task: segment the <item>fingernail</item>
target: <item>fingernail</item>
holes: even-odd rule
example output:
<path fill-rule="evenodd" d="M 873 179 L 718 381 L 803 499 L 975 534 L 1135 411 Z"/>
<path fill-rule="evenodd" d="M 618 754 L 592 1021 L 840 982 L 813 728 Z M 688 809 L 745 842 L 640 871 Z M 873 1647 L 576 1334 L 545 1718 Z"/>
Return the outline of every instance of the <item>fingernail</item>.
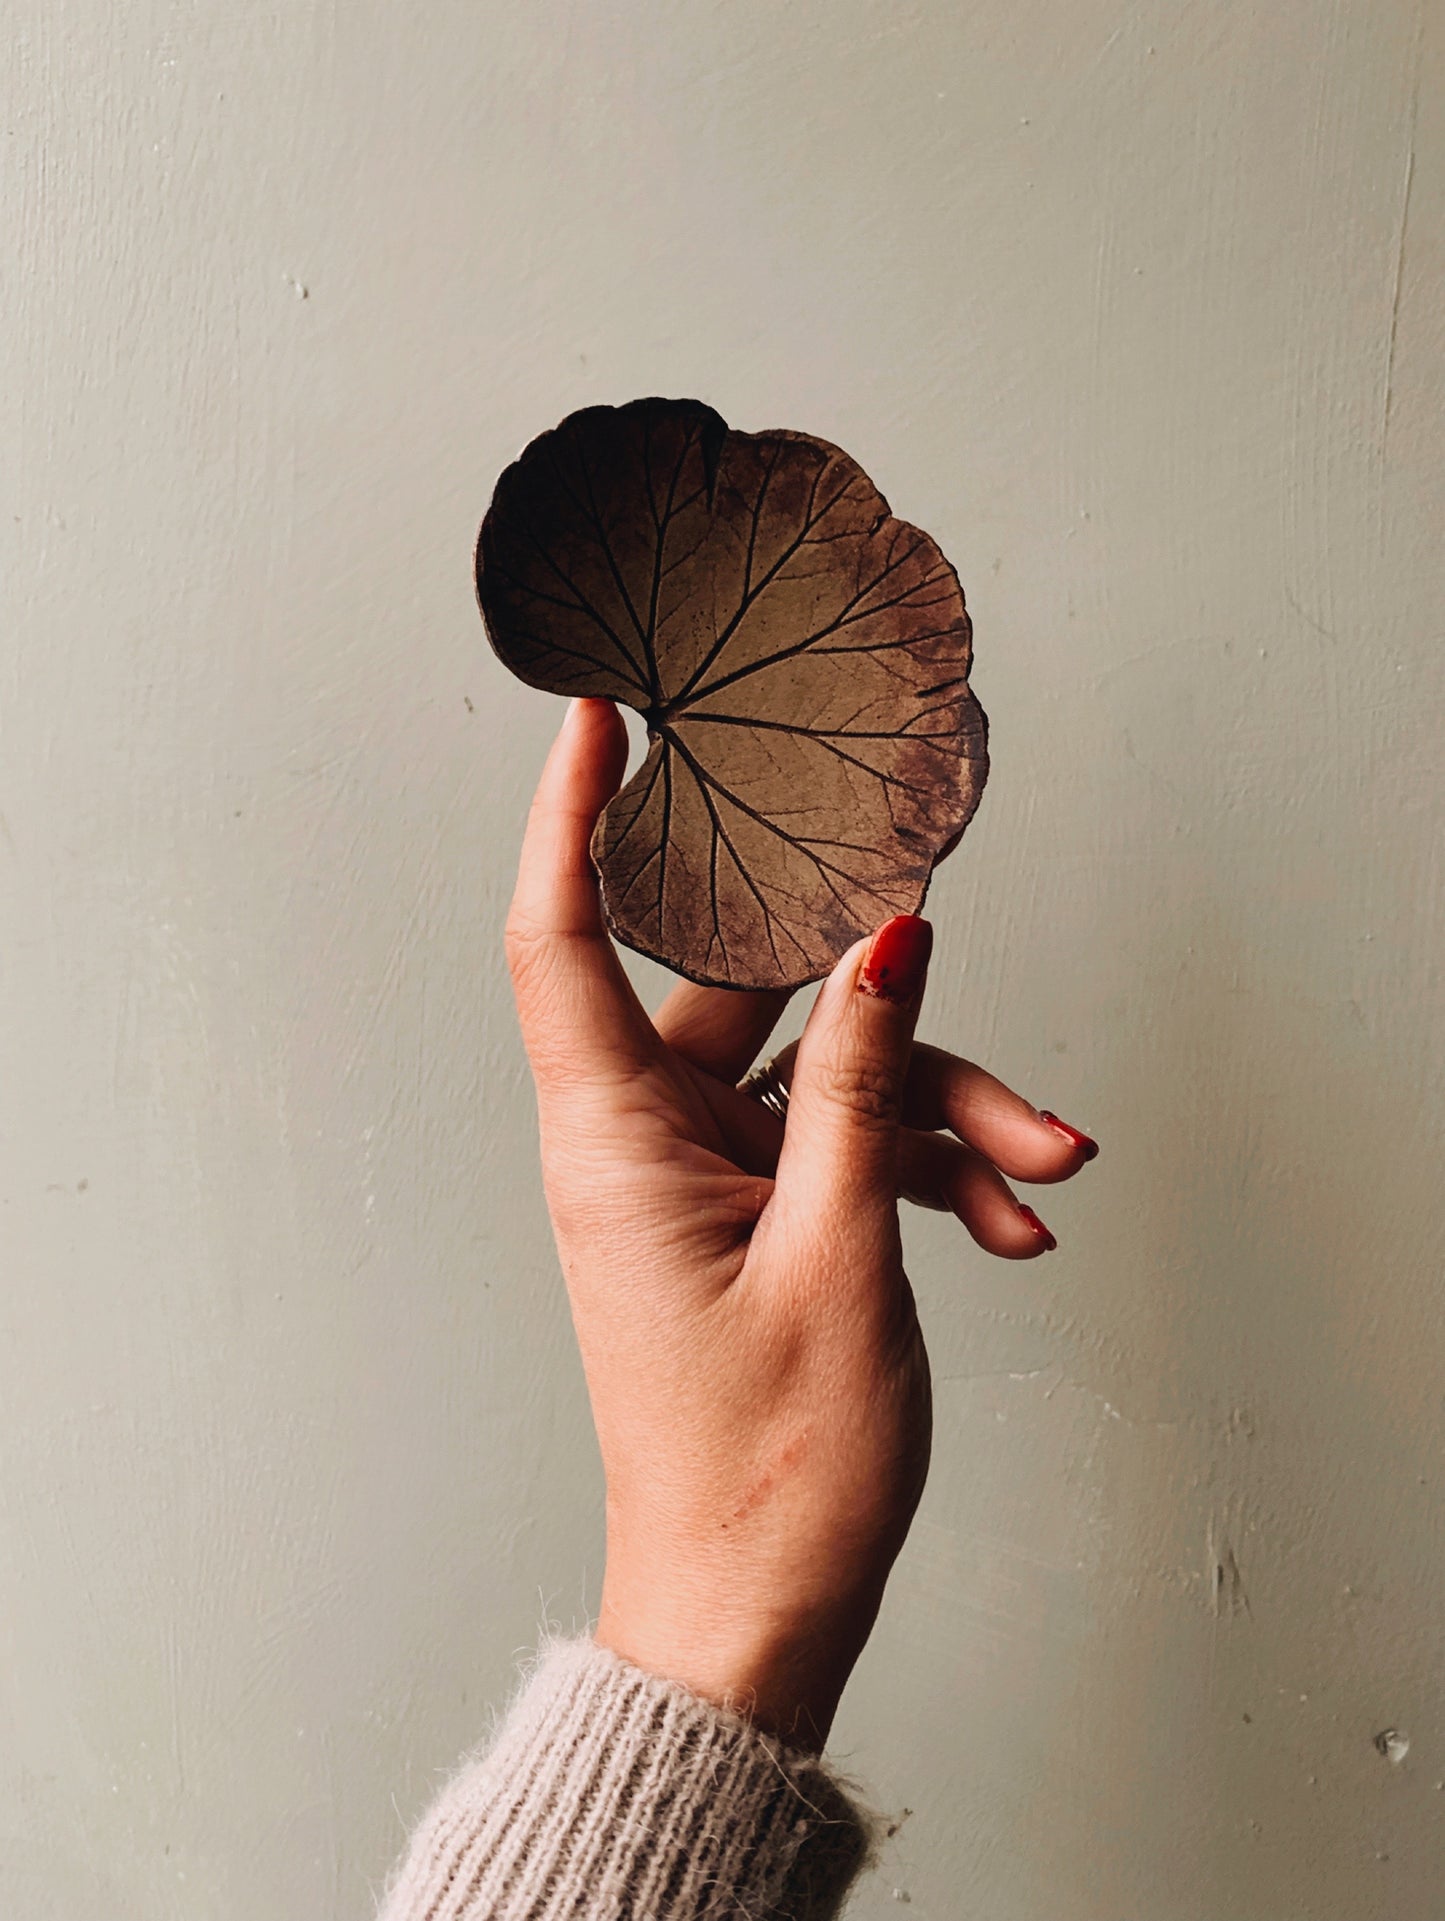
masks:
<path fill-rule="evenodd" d="M 859 991 L 900 1004 L 909 1002 L 921 991 L 933 943 L 933 929 L 928 921 L 916 915 L 901 915 L 888 920 L 874 935 L 858 978 Z"/>
<path fill-rule="evenodd" d="M 1098 1143 L 1090 1137 L 1062 1120 L 1055 1114 L 1047 1110 L 1039 1110 L 1039 1117 L 1064 1136 L 1075 1146 L 1083 1149 L 1083 1160 L 1089 1161 L 1096 1157 L 1099 1151 Z"/>
<path fill-rule="evenodd" d="M 1057 1246 L 1056 1238 L 1039 1218 L 1032 1208 L 1026 1204 L 1018 1203 L 1019 1214 L 1044 1244 L 1046 1251 L 1053 1251 Z"/>

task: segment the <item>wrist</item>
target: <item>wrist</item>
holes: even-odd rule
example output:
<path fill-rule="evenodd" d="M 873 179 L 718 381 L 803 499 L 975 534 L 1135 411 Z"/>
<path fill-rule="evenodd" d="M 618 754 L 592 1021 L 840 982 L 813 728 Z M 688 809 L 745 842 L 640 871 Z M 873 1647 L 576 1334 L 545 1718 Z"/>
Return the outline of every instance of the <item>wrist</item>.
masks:
<path fill-rule="evenodd" d="M 817 1753 L 824 1747 L 844 1688 L 876 1615 L 876 1603 L 861 1617 L 801 1620 L 762 1616 L 712 1595 L 686 1599 L 651 1595 L 641 1600 L 609 1569 L 594 1640 L 635 1665 L 740 1716 L 789 1745 Z"/>

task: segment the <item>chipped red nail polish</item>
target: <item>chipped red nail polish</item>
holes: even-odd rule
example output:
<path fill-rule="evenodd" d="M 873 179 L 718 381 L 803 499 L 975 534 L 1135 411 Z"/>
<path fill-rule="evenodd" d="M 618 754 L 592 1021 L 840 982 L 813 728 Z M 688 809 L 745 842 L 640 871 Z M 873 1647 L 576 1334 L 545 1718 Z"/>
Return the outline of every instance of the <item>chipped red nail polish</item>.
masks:
<path fill-rule="evenodd" d="M 900 1004 L 912 1000 L 922 987 L 933 943 L 933 929 L 928 921 L 916 915 L 900 915 L 884 923 L 874 936 L 857 979 L 859 991 Z"/>
<path fill-rule="evenodd" d="M 1089 1161 L 1096 1157 L 1099 1151 L 1098 1143 L 1090 1137 L 1062 1120 L 1055 1114 L 1048 1110 L 1039 1110 L 1039 1117 L 1064 1136 L 1074 1145 L 1083 1150 L 1083 1160 Z"/>
<path fill-rule="evenodd" d="M 1057 1246 L 1056 1238 L 1039 1218 L 1032 1208 L 1025 1204 L 1019 1202 L 1018 1207 L 1019 1214 L 1044 1243 L 1046 1251 L 1053 1251 Z"/>

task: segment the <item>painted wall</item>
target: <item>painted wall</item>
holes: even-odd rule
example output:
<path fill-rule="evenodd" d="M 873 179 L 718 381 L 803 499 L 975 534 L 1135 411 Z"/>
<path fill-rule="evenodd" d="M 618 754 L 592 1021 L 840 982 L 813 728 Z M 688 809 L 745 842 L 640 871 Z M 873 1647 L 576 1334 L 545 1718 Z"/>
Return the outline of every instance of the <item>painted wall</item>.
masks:
<path fill-rule="evenodd" d="M 791 424 L 838 439 L 958 563 L 970 595 L 996 768 L 977 823 L 933 891 L 939 946 L 925 1027 L 1102 1138 L 1101 1160 L 1045 1208 L 1061 1250 L 1023 1269 L 988 1262 L 932 1216 L 908 1230 L 938 1381 L 937 1466 L 923 1512 L 837 1729 L 837 1751 L 905 1821 L 855 1914 L 1011 1921 L 1427 1921 L 1445 1883 L 1445 1022 L 1445 603 L 1441 402 L 1445 280 L 1445 13 L 1410 0 L 897 3 L 636 0 L 624 5 L 23 0 L 4 38 L 0 740 L 0 1906 L 9 1921 L 265 1921 L 365 1915 L 410 1822 L 502 1696 L 540 1615 L 581 1622 L 600 1576 L 599 1474 L 534 1164 L 530 1096 L 497 949 L 525 802 L 560 710 L 493 664 L 471 599 L 469 544 L 495 474 L 530 435 L 587 400 L 697 392 L 745 427 Z"/>

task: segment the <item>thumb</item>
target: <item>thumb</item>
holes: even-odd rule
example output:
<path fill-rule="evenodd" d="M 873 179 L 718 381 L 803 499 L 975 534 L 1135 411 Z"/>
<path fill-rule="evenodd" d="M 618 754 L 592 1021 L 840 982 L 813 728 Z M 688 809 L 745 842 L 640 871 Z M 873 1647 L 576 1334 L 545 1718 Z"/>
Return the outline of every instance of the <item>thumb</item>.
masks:
<path fill-rule="evenodd" d="M 546 762 L 529 815 L 506 932 L 507 953 L 524 1041 L 539 1084 L 559 1079 L 571 1084 L 626 1075 L 657 1051 L 657 1037 L 622 968 L 605 927 L 589 845 L 597 817 L 619 787 L 627 754 L 626 729 L 612 704 L 600 699 L 573 700 Z"/>
<path fill-rule="evenodd" d="M 915 915 L 895 916 L 844 955 L 818 995 L 799 1044 L 791 1082 L 785 1137 L 776 1177 L 778 1190 L 801 1197 L 809 1207 L 852 1216 L 896 1209 L 899 1119 L 913 1036 L 933 941 L 932 925 Z"/>

